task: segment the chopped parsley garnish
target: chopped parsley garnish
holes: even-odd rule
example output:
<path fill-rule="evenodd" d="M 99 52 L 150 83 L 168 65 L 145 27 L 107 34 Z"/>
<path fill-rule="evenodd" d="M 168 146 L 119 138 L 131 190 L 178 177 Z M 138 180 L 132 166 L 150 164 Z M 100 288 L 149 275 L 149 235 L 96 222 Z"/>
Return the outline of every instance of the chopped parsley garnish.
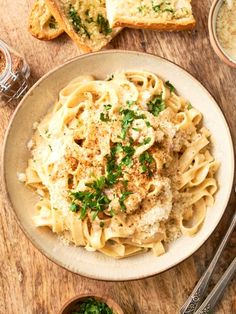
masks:
<path fill-rule="evenodd" d="M 172 8 L 166 8 L 161 11 L 163 12 L 169 12 L 174 13 L 174 9 Z"/>
<path fill-rule="evenodd" d="M 154 0 L 152 0 L 152 7 L 153 11 L 158 12 L 169 12 L 174 13 L 174 10 L 172 6 L 171 7 L 171 3 L 167 2 L 169 3 L 165 3 L 164 1 L 158 4 L 156 4 Z"/>
<path fill-rule="evenodd" d="M 189 102 L 188 105 L 187 109 L 189 110 L 193 108 L 192 104 Z"/>
<path fill-rule="evenodd" d="M 114 312 L 112 310 L 107 304 L 97 300 L 93 298 L 88 298 L 80 302 L 78 302 L 75 306 L 73 311 L 68 314 L 114 314 Z"/>
<path fill-rule="evenodd" d="M 105 104 L 104 107 L 107 111 L 111 109 L 112 107 L 112 105 L 110 104 Z"/>
<path fill-rule="evenodd" d="M 107 163 L 106 176 L 102 176 L 96 180 L 90 183 L 87 183 L 86 186 L 92 190 L 86 191 L 81 191 L 75 192 L 73 191 L 69 194 L 72 200 L 72 204 L 69 209 L 74 212 L 80 211 L 80 217 L 83 221 L 87 213 L 87 210 L 90 209 L 93 213 L 92 219 L 95 219 L 98 213 L 103 211 L 109 207 L 110 200 L 104 192 L 104 188 L 110 187 L 117 183 L 118 179 L 122 176 L 122 167 L 125 166 L 129 167 L 133 164 L 132 157 L 135 153 L 135 149 L 130 145 L 124 146 L 120 143 L 118 143 L 112 147 L 110 155 L 106 157 L 107 159 Z M 116 159 L 116 153 L 123 153 L 125 154 L 118 165 Z M 122 184 L 127 187 L 128 181 L 127 183 L 125 179 Z"/>
<path fill-rule="evenodd" d="M 127 100 L 126 103 L 127 104 L 129 108 L 136 103 L 134 100 Z"/>
<path fill-rule="evenodd" d="M 133 163 L 132 158 L 133 154 L 134 156 L 135 150 L 132 146 L 123 146 L 122 149 L 124 153 L 125 151 L 126 155 L 122 158 L 121 163 L 121 165 L 126 165 L 124 166 L 130 167 Z"/>
<path fill-rule="evenodd" d="M 85 12 L 85 15 L 88 17 L 84 20 L 89 23 L 90 23 L 94 22 L 93 18 L 88 15 L 90 15 L 90 11 L 88 8 Z"/>
<path fill-rule="evenodd" d="M 71 210 L 75 208 L 75 204 L 79 206 L 77 211 L 80 210 L 80 219 L 83 220 L 87 214 L 87 210 L 89 209 L 94 212 L 93 217 L 91 218 L 95 219 L 98 213 L 104 211 L 108 206 L 110 202 L 110 201 L 104 192 L 95 189 L 95 191 L 87 191 L 71 192 L 71 197 L 73 201 L 72 205 L 73 207 L 69 209 Z M 78 205 L 80 204 L 75 203 L 75 201 L 80 202 L 81 206 Z"/>
<path fill-rule="evenodd" d="M 45 136 L 46 134 L 47 138 L 50 138 L 51 134 L 50 134 L 48 129 L 45 130 Z"/>
<path fill-rule="evenodd" d="M 100 178 L 96 180 L 91 183 L 87 183 L 86 186 L 87 186 L 97 191 L 97 192 L 101 192 L 104 188 L 106 183 L 106 180 L 104 176 L 100 177 Z"/>
<path fill-rule="evenodd" d="M 123 180 L 122 183 L 125 189 L 127 189 L 128 184 L 128 180 Z"/>
<path fill-rule="evenodd" d="M 126 166 L 129 167 L 132 165 L 133 161 L 132 162 L 132 157 L 134 154 L 135 150 L 131 145 L 129 146 L 122 146 L 122 143 L 118 143 L 112 147 L 110 156 L 107 156 L 107 172 L 106 183 L 109 187 L 110 186 L 114 185 L 121 176 L 122 174 L 122 166 Z M 125 155 L 121 160 L 120 164 L 116 164 L 116 154 L 122 152 L 126 153 L 125 154 Z"/>
<path fill-rule="evenodd" d="M 144 140 L 142 143 L 139 143 L 139 146 L 145 145 L 151 142 L 151 138 L 149 137 L 145 139 Z"/>
<path fill-rule="evenodd" d="M 133 193 L 129 191 L 124 191 L 126 192 L 123 192 L 120 199 L 119 200 L 119 201 L 121 208 L 122 211 L 126 211 L 126 207 L 124 203 L 124 202 L 127 198 L 129 195 L 133 194 Z"/>
<path fill-rule="evenodd" d="M 158 5 L 155 4 L 153 0 L 152 2 L 152 8 L 155 12 L 159 12 L 161 9 L 161 7 L 162 3 Z"/>
<path fill-rule="evenodd" d="M 99 14 L 98 13 L 96 22 L 99 27 L 99 29 L 100 33 L 104 34 L 106 36 L 112 32 L 112 29 L 110 28 L 108 20 L 101 14 Z"/>
<path fill-rule="evenodd" d="M 151 125 L 149 121 L 145 121 L 147 127 L 151 127 Z"/>
<path fill-rule="evenodd" d="M 78 204 L 74 203 L 72 203 L 69 209 L 70 211 L 74 212 L 78 212 L 80 208 Z"/>
<path fill-rule="evenodd" d="M 89 33 L 87 28 L 82 21 L 80 16 L 78 14 L 76 10 L 73 6 L 71 3 L 69 7 L 69 11 L 68 13 L 70 18 L 69 20 L 72 24 L 75 31 L 78 33 L 78 32 L 84 34 L 85 34 L 89 39 L 91 34 Z"/>
<path fill-rule="evenodd" d="M 148 111 L 152 113 L 154 116 L 158 116 L 160 112 L 166 109 L 166 106 L 164 100 L 162 99 L 162 95 L 156 95 L 152 100 L 147 103 L 148 109 Z"/>
<path fill-rule="evenodd" d="M 54 17 L 52 15 L 49 21 L 49 28 L 53 29 L 57 29 L 57 23 Z"/>
<path fill-rule="evenodd" d="M 170 87 L 169 88 L 171 93 L 173 93 L 175 91 L 175 87 L 168 81 L 165 82 L 166 86 Z"/>
<path fill-rule="evenodd" d="M 48 145 L 50 150 L 52 151 L 52 146 L 50 144 Z"/>
<path fill-rule="evenodd" d="M 107 81 L 110 81 L 114 79 L 114 75 L 113 74 L 111 75 L 107 78 Z"/>
<path fill-rule="evenodd" d="M 141 12 L 145 12 L 143 11 L 148 10 L 148 7 L 146 5 L 141 5 L 137 7 L 138 11 Z"/>
<path fill-rule="evenodd" d="M 107 112 L 105 113 L 101 113 L 100 116 L 100 120 L 104 122 L 108 122 L 110 120 L 109 117 L 108 113 Z M 109 111 L 112 107 L 112 105 L 110 104 L 105 104 L 104 107 L 106 111 Z"/>
<path fill-rule="evenodd" d="M 99 224 L 101 228 L 103 228 L 105 224 L 104 221 L 100 221 L 100 224 Z"/>
<path fill-rule="evenodd" d="M 108 122 L 109 120 L 109 118 L 108 113 L 101 113 L 100 116 L 100 120 L 104 122 Z"/>
<path fill-rule="evenodd" d="M 113 209 L 111 207 L 111 209 L 109 213 L 112 217 L 115 216 L 115 213 Z"/>
<path fill-rule="evenodd" d="M 122 127 L 121 135 L 121 139 L 125 139 L 127 132 L 130 126 L 135 119 L 145 119 L 145 115 L 137 115 L 135 111 L 128 109 L 123 109 L 120 111 L 122 115 L 121 127 Z"/>
<path fill-rule="evenodd" d="M 139 161 L 141 165 L 141 173 L 147 173 L 148 177 L 150 177 L 154 174 L 153 173 L 150 167 L 153 162 L 155 161 L 154 159 L 149 152 L 146 151 L 139 156 Z"/>

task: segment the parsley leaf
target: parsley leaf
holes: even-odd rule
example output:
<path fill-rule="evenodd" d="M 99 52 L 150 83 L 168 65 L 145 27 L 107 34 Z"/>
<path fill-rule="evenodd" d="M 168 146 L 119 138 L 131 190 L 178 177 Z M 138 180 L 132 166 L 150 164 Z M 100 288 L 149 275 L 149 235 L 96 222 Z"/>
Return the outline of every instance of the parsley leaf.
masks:
<path fill-rule="evenodd" d="M 69 20 L 71 23 L 74 29 L 77 33 L 79 32 L 86 35 L 89 39 L 90 37 L 90 33 L 89 33 L 87 28 L 82 22 L 81 18 L 78 14 L 76 10 L 71 3 L 69 7 L 69 11 L 68 13 L 70 18 Z"/>
<path fill-rule="evenodd" d="M 102 191 L 104 189 L 106 181 L 104 176 L 101 177 L 95 181 L 94 181 L 91 183 L 87 183 L 86 186 L 91 188 L 97 191 L 98 192 Z"/>
<path fill-rule="evenodd" d="M 109 121 L 109 117 L 107 113 L 105 114 L 106 113 L 101 113 L 100 116 L 100 120 L 104 122 L 108 122 Z"/>
<path fill-rule="evenodd" d="M 127 100 L 126 103 L 127 104 L 129 108 L 136 103 L 135 101 L 131 100 Z"/>
<path fill-rule="evenodd" d="M 122 118 L 121 125 L 122 129 L 121 134 L 121 138 L 124 140 L 126 136 L 128 130 L 130 126 L 135 119 L 145 119 L 145 115 L 137 115 L 135 111 L 128 109 L 123 109 L 120 111 L 123 117 Z"/>
<path fill-rule="evenodd" d="M 162 95 L 156 95 L 152 100 L 147 103 L 148 109 L 148 111 L 152 113 L 154 116 L 158 116 L 160 112 L 166 109 L 166 106 L 164 100 L 162 99 Z"/>
<path fill-rule="evenodd" d="M 169 88 L 171 93 L 173 93 L 175 91 L 175 87 L 168 81 L 165 82 L 166 86 L 170 87 Z"/>
<path fill-rule="evenodd" d="M 57 29 L 58 27 L 58 25 L 54 17 L 52 16 L 51 15 L 49 22 L 49 28 L 53 29 Z"/>
<path fill-rule="evenodd" d="M 93 218 L 94 219 L 95 219 L 98 212 L 103 211 L 107 208 L 110 202 L 108 198 L 105 193 L 103 193 L 100 189 L 101 188 L 99 185 L 99 190 L 97 190 L 94 192 L 87 191 L 71 192 L 71 197 L 73 201 L 72 206 L 75 201 L 80 201 L 81 205 L 80 219 L 83 220 L 85 217 L 88 209 L 95 212 Z M 91 187 L 95 186 L 97 187 L 96 183 L 95 185 L 91 184 Z M 71 206 L 70 209 L 71 211 Z"/>
<path fill-rule="evenodd" d="M 80 302 L 79 301 L 77 305 L 76 303 L 76 308 L 79 308 L 79 311 L 78 309 L 73 311 L 71 314 L 114 314 L 114 312 L 112 310 L 107 304 L 97 300 L 93 298 L 88 298 Z"/>
<path fill-rule="evenodd" d="M 133 194 L 133 193 L 129 191 L 124 191 L 126 192 L 123 192 L 120 199 L 119 200 L 119 201 L 122 211 L 126 211 L 126 207 L 124 203 L 124 202 L 127 198 L 129 195 Z"/>
<path fill-rule="evenodd" d="M 112 105 L 110 104 L 105 104 L 104 107 L 107 111 L 111 109 L 112 107 Z"/>
<path fill-rule="evenodd" d="M 139 156 L 139 161 L 141 165 L 141 173 L 147 173 L 148 177 L 151 177 L 153 174 L 152 170 L 150 168 L 151 164 L 155 161 L 154 159 L 149 152 L 146 151 Z"/>
<path fill-rule="evenodd" d="M 99 14 L 98 13 L 97 18 L 96 22 L 99 27 L 100 34 L 101 33 L 102 33 L 106 36 L 112 32 L 112 30 L 109 26 L 109 22 L 108 21 L 102 14 Z"/>
<path fill-rule="evenodd" d="M 114 79 L 114 74 L 110 75 L 107 79 L 107 81 L 110 81 Z"/>
<path fill-rule="evenodd" d="M 174 9 L 170 7 L 171 8 L 166 8 L 161 11 L 163 12 L 169 12 L 174 13 Z"/>
<path fill-rule="evenodd" d="M 149 137 L 145 139 L 144 140 L 142 143 L 139 143 L 139 146 L 145 145 L 151 142 L 151 138 Z"/>
<path fill-rule="evenodd" d="M 189 110 L 193 108 L 192 104 L 189 102 L 188 105 L 187 109 Z"/>
<path fill-rule="evenodd" d="M 158 5 L 155 4 L 153 0 L 152 1 L 152 8 L 155 12 L 159 12 L 161 9 L 161 7 L 162 3 Z"/>
<path fill-rule="evenodd" d="M 104 221 L 100 221 L 100 224 L 99 224 L 101 228 L 103 228 L 105 224 Z"/>
<path fill-rule="evenodd" d="M 78 212 L 79 210 L 79 205 L 75 203 L 72 203 L 69 209 L 70 211 L 74 212 Z"/>

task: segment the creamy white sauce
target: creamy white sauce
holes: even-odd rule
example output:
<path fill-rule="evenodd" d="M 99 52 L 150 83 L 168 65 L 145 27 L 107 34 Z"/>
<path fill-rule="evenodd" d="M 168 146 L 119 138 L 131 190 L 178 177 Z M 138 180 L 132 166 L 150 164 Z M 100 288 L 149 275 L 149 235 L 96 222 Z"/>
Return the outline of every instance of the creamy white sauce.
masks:
<path fill-rule="evenodd" d="M 232 60 L 236 61 L 236 0 L 231 1 L 233 2 L 232 8 L 229 8 L 226 2 L 224 2 L 219 11 L 218 17 L 217 18 L 216 29 L 217 37 L 221 46 L 224 51 Z"/>

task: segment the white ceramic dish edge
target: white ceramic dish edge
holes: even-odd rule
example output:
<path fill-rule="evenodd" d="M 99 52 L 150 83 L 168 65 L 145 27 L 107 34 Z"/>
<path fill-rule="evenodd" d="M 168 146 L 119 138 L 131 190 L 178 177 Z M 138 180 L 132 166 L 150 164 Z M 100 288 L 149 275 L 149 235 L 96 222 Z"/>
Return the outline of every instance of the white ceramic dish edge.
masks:
<path fill-rule="evenodd" d="M 61 266 L 80 274 L 86 276 L 98 279 L 107 280 L 125 280 L 138 279 L 156 274 L 166 270 L 174 266 L 187 258 L 193 254 L 208 238 L 215 228 L 219 222 L 224 212 L 223 210 L 222 213 L 218 218 L 214 226 L 213 230 L 211 229 L 208 233 L 204 240 L 199 245 L 193 249 L 189 250 L 188 254 L 181 258 L 177 259 L 166 267 L 162 267 L 157 271 L 151 272 L 146 272 L 138 276 L 133 274 L 127 275 L 124 278 L 124 275 L 111 276 L 111 274 L 103 275 L 98 276 L 97 274 L 89 274 L 86 272 L 80 271 L 73 269 L 67 265 L 63 264 L 56 260 L 47 252 L 33 239 L 31 234 L 21 224 L 18 216 L 17 219 L 23 230 L 36 247 L 45 255 L 52 260 Z M 4 153 L 6 149 L 7 136 L 10 132 L 11 126 L 13 122 L 15 117 L 22 108 L 25 100 L 40 83 L 46 79 L 52 73 L 60 69 L 68 64 L 72 63 L 79 59 L 88 58 L 89 56 L 105 54 L 123 54 L 121 53 L 127 54 L 143 56 L 148 56 L 148 54 L 143 53 L 139 52 L 125 51 L 116 50 L 114 51 L 108 51 L 91 54 L 80 56 L 71 60 L 67 62 L 61 66 L 51 71 L 41 78 L 29 91 L 25 96 L 14 114 L 9 125 L 4 142 Z M 232 186 L 233 180 L 234 169 L 233 154 L 234 156 L 232 141 L 231 142 L 230 154 L 232 159 L 232 174 L 230 179 L 229 177 L 230 185 L 231 185 L 225 198 L 225 202 L 222 207 L 226 207 L 230 194 Z M 7 191 L 6 174 L 4 165 L 6 164 L 3 162 L 2 165 L 2 170 L 4 182 L 5 190 L 10 204 L 13 209 L 12 203 L 9 193 Z M 201 84 L 188 73 L 184 71 L 186 75 L 187 75 L 198 84 L 202 88 L 203 88 Z M 168 61 L 160 58 L 149 54 L 150 58 L 155 58 L 160 61 L 161 60 L 164 62 L 171 63 Z M 225 128 L 228 133 L 228 137 L 231 138 L 229 129 L 224 118 Z M 182 68 L 172 63 L 176 67 L 177 67 L 183 71 Z M 217 107 L 221 115 L 222 115 L 221 110 Z M 214 102 L 214 100 L 210 94 L 209 95 Z M 14 208 L 13 211 L 15 212 Z M 4 156 L 3 157 L 4 162 Z"/>

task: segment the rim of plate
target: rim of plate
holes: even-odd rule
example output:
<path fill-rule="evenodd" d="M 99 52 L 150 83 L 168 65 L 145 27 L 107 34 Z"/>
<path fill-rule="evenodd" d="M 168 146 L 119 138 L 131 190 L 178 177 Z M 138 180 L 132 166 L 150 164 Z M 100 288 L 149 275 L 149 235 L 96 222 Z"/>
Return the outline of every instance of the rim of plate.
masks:
<path fill-rule="evenodd" d="M 3 143 L 3 147 L 1 159 L 1 178 L 3 185 L 3 193 L 5 197 L 4 202 L 6 202 L 13 212 L 17 222 L 20 228 L 36 249 L 49 259 L 50 261 L 72 273 L 79 275 L 83 277 L 90 278 L 95 280 L 111 282 L 112 281 L 120 282 L 124 281 L 137 280 L 155 276 L 173 268 L 186 260 L 201 248 L 213 233 L 219 224 L 226 210 L 231 194 L 234 181 L 235 159 L 235 152 L 233 142 L 233 138 L 231 134 L 228 122 L 223 111 L 213 96 L 203 84 L 199 82 L 196 78 L 181 66 L 172 61 L 168 60 L 167 58 L 161 57 L 151 53 L 129 50 L 112 49 L 110 50 L 88 53 L 77 56 L 54 68 L 42 76 L 27 92 L 22 99 L 11 117 L 6 130 Z M 192 250 L 185 256 L 169 265 L 166 269 L 145 275 L 133 276 L 128 278 L 114 279 L 109 279 L 105 277 L 96 278 L 96 276 L 77 271 L 69 268 L 44 250 L 32 237 L 19 218 L 12 204 L 8 189 L 7 190 L 5 161 L 5 153 L 8 136 L 15 117 L 23 105 L 25 100 L 38 85 L 49 76 L 66 65 L 74 62 L 79 59 L 89 58 L 91 56 L 96 55 L 117 54 L 115 53 L 149 56 L 160 61 L 163 60 L 177 67 L 198 84 L 200 88 L 207 92 L 209 97 L 213 100 L 222 117 L 226 131 L 230 140 L 230 153 L 232 160 L 232 172 L 230 180 L 230 186 L 226 195 L 225 202 L 222 206 L 222 213 L 212 230 L 208 232 L 206 238 L 203 240 Z"/>

